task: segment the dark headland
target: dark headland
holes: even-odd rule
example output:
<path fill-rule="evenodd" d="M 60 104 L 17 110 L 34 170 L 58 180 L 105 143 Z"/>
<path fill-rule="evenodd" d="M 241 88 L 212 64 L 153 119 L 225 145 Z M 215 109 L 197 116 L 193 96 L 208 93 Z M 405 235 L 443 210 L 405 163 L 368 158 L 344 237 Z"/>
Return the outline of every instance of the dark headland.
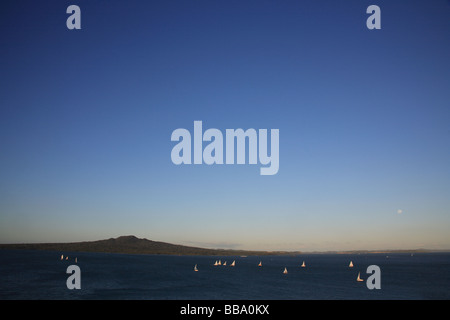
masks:
<path fill-rule="evenodd" d="M 44 250 L 66 252 L 88 252 L 111 253 L 134 254 L 156 254 L 179 255 L 210 255 L 225 256 L 244 255 L 248 256 L 253 255 L 287 255 L 300 254 L 300 252 L 284 251 L 253 251 L 225 249 L 212 249 L 186 246 L 138 238 L 131 235 L 129 236 L 121 236 L 117 238 L 112 238 L 103 240 L 65 243 L 39 243 L 17 244 L 0 244 L 0 249 Z"/>
<path fill-rule="evenodd" d="M 431 252 L 436 250 L 419 249 L 405 250 L 359 250 L 337 251 L 315 252 L 287 251 L 257 251 L 245 250 L 223 249 L 216 249 L 204 248 L 180 245 L 150 240 L 129 235 L 130 236 L 123 236 L 102 240 L 92 241 L 61 243 L 32 243 L 10 244 L 0 244 L 0 249 L 46 250 L 48 251 L 71 252 L 87 252 L 110 253 L 133 254 L 154 254 L 177 255 L 199 255 L 222 256 L 251 256 L 274 255 L 298 255 L 303 253 L 312 254 L 356 254 L 379 253 L 408 253 Z"/>

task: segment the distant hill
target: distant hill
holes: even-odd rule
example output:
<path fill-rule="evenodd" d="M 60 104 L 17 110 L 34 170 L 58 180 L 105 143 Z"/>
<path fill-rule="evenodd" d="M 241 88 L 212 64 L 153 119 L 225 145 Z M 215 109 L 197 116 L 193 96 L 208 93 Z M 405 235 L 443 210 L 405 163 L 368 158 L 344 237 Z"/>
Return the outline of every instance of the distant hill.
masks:
<path fill-rule="evenodd" d="M 224 256 L 287 255 L 297 255 L 303 253 L 299 251 L 253 251 L 225 249 L 212 249 L 179 245 L 164 242 L 154 241 L 129 235 L 116 238 L 94 241 L 63 243 L 39 243 L 17 244 L 0 244 L 0 249 L 48 250 L 48 251 L 71 252 L 93 252 L 112 253 L 135 254 L 156 254 L 179 255 L 201 255 Z M 431 252 L 435 250 L 419 249 L 414 249 L 410 250 L 359 250 L 337 251 L 315 252 L 307 252 L 307 254 L 357 254 L 380 253 L 408 253 Z"/>
<path fill-rule="evenodd" d="M 40 243 L 18 244 L 0 244 L 0 249 L 14 249 L 37 250 L 42 250 L 66 252 L 93 252 L 112 253 L 135 254 L 156 254 L 179 255 L 218 255 L 222 256 L 233 255 L 277 255 L 298 254 L 301 252 L 271 251 L 252 251 L 224 249 L 211 249 L 179 245 L 145 239 L 138 238 L 132 235 L 128 236 L 121 236 L 117 238 L 112 238 L 103 240 L 82 242 L 62 243 Z"/>

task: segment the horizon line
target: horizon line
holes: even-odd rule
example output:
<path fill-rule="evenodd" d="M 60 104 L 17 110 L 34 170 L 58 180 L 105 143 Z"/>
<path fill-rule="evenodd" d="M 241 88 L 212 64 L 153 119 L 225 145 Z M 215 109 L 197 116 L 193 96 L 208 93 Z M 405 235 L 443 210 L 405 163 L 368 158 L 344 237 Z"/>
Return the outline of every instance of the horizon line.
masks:
<path fill-rule="evenodd" d="M 68 244 L 92 242 L 98 241 L 111 240 L 111 239 L 116 240 L 120 238 L 134 238 L 139 240 L 143 240 L 162 243 L 172 245 L 201 249 L 223 251 L 242 251 L 255 252 L 278 253 L 294 254 L 296 253 L 300 254 L 305 253 L 313 254 L 328 253 L 344 254 L 349 253 L 399 253 L 441 252 L 450 252 L 450 248 L 444 249 L 415 248 L 401 249 L 345 249 L 323 250 L 285 250 L 279 249 L 275 250 L 253 249 L 241 249 L 209 247 L 194 246 L 150 239 L 144 237 L 140 238 L 134 235 L 120 235 L 122 236 L 112 237 L 94 240 L 70 241 L 64 242 L 30 242 L 0 243 L 1 246 L 16 245 L 39 245 L 50 244 L 54 245 L 59 244 Z"/>

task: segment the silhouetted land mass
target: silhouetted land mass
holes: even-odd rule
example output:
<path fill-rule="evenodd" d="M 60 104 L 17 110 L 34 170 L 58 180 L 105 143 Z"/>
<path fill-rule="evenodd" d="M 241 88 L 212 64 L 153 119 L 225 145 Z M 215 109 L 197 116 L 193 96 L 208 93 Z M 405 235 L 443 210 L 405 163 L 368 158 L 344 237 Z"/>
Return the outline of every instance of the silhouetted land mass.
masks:
<path fill-rule="evenodd" d="M 179 245 L 139 238 L 132 236 L 121 236 L 117 238 L 113 238 L 95 241 L 78 242 L 66 243 L 40 243 L 18 244 L 0 244 L 0 249 L 14 249 L 37 250 L 42 250 L 66 252 L 93 252 L 112 253 L 135 254 L 156 254 L 179 255 L 201 255 L 234 256 L 244 255 L 248 256 L 253 255 L 287 255 L 300 254 L 300 252 L 276 251 L 253 251 L 225 249 L 213 249 L 194 247 Z"/>
<path fill-rule="evenodd" d="M 179 245 L 168 243 L 143 239 L 131 235 L 129 236 L 123 236 L 103 240 L 66 243 L 39 243 L 17 244 L 0 244 L 0 249 L 48 250 L 48 251 L 71 252 L 92 252 L 111 253 L 134 254 L 155 254 L 178 255 L 200 255 L 223 256 L 240 256 L 283 255 L 298 255 L 303 253 L 299 251 L 256 251 L 225 249 L 212 249 Z M 305 252 L 308 254 L 356 254 L 379 253 L 405 253 L 432 252 L 435 250 L 419 249 L 413 249 L 409 250 L 359 250 L 337 251 L 315 252 Z"/>

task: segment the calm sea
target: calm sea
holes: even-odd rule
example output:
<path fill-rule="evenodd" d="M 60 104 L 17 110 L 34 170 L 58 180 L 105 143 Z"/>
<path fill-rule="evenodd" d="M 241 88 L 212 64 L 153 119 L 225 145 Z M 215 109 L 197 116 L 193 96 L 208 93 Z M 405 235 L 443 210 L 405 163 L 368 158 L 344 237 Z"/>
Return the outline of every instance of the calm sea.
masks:
<path fill-rule="evenodd" d="M 450 299 L 450 253 L 385 254 L 364 254 L 358 255 L 336 254 L 308 254 L 296 256 L 232 257 L 143 255 L 5 250 L 0 250 L 0 299 L 173 299 L 243 300 L 342 299 Z M 365 282 L 356 282 L 358 271 L 363 279 L 367 279 L 366 269 L 370 265 L 379 265 L 381 272 L 381 289 L 368 290 Z M 70 275 L 65 272 L 68 266 L 75 263 L 75 256 L 81 271 L 81 290 L 68 290 L 65 282 Z M 223 262 L 227 261 L 227 266 L 213 266 L 214 262 L 219 259 Z M 68 255 L 70 260 L 60 260 L 61 254 Z M 354 265 L 353 269 L 348 267 L 350 260 Z M 234 259 L 236 263 L 235 267 L 229 266 Z M 198 273 L 192 270 L 197 263 Z M 288 274 L 283 274 L 284 267 L 288 269 Z M 306 268 L 300 267 L 305 260 Z M 261 260 L 262 266 L 257 266 Z"/>

